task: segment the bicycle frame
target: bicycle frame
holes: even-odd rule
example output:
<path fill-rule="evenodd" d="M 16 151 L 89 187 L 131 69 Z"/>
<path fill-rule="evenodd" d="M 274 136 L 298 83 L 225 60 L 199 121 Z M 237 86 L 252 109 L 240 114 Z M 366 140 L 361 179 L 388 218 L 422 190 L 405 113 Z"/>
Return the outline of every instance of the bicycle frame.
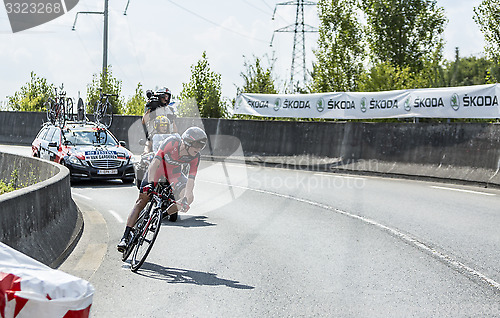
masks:
<path fill-rule="evenodd" d="M 56 124 L 61 127 L 63 127 L 66 119 L 66 112 L 65 108 L 66 104 L 69 104 L 65 98 L 66 93 L 63 89 L 63 85 L 61 85 L 59 93 L 56 87 L 55 90 L 55 94 L 54 99 L 49 98 L 46 103 L 47 114 L 47 118 L 52 124 Z M 71 104 L 72 106 L 72 101 Z"/>
<path fill-rule="evenodd" d="M 94 118 L 97 124 L 101 124 L 108 128 L 110 127 L 113 119 L 113 112 L 112 105 L 109 101 L 109 97 L 113 96 L 114 98 L 119 96 L 116 94 L 108 94 L 102 93 L 102 89 L 99 89 L 99 98 L 96 102 L 94 113 Z"/>
<path fill-rule="evenodd" d="M 171 185 L 170 184 L 166 186 L 160 183 L 156 186 L 155 190 L 150 193 L 150 198 L 148 204 L 145 209 L 141 211 L 134 227 L 130 241 L 122 256 L 122 260 L 124 261 L 133 253 L 131 264 L 131 270 L 135 272 L 142 266 L 150 251 L 159 232 L 160 227 L 160 223 L 163 218 L 164 211 L 168 211 L 175 204 L 175 211 L 172 213 L 178 212 L 180 204 L 183 210 L 187 205 L 187 203 L 181 202 L 177 202 L 174 197 Z M 148 237 L 148 234 L 152 234 L 152 237 Z"/>

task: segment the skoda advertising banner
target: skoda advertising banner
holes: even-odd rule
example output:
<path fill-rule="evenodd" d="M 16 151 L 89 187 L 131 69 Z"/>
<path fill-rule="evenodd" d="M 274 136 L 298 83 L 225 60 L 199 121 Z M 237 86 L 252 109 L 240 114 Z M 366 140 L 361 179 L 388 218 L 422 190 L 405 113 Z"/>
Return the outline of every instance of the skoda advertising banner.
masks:
<path fill-rule="evenodd" d="M 411 117 L 434 118 L 500 118 L 499 98 L 500 94 L 500 84 L 446 88 L 417 89 L 379 92 L 349 92 L 310 94 L 253 94 L 247 93 L 239 95 L 235 102 L 234 113 L 258 116 L 272 117 L 347 119 L 405 118 Z"/>

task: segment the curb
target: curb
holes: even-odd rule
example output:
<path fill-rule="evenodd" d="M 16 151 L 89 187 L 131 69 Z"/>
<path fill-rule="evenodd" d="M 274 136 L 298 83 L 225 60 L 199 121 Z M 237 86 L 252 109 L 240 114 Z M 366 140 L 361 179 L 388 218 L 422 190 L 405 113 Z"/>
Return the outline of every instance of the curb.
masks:
<path fill-rule="evenodd" d="M 77 218 L 74 230 L 69 240 L 68 244 L 59 257 L 54 260 L 49 266 L 54 269 L 56 269 L 67 259 L 74 249 L 79 241 L 83 233 L 84 229 L 84 222 L 83 215 L 80 209 L 77 204 L 73 201 L 74 208 L 77 210 Z"/>

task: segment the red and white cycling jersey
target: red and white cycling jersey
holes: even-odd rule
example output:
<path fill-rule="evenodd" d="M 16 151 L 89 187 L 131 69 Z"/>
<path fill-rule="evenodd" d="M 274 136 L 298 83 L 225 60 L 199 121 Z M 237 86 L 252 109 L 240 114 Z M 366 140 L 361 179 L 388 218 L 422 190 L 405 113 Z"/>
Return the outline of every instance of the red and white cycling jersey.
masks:
<path fill-rule="evenodd" d="M 177 182 L 181 176 L 182 166 L 184 164 L 189 164 L 189 169 L 188 178 L 194 179 L 197 173 L 200 160 L 200 153 L 194 156 L 181 156 L 180 153 L 181 138 L 178 134 L 174 134 L 166 139 L 160 147 L 154 158 L 158 158 L 161 162 L 160 166 L 155 173 L 154 180 L 156 182 L 161 178 L 165 176 L 169 182 L 173 184 Z"/>

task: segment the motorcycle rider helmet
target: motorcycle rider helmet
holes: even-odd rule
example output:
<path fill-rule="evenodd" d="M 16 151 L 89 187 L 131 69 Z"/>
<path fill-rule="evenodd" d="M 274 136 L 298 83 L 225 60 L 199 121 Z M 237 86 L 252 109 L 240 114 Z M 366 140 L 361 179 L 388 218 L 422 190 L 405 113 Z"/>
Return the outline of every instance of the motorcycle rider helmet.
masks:
<path fill-rule="evenodd" d="M 183 133 L 181 138 L 182 138 L 183 143 L 189 148 L 190 147 L 194 147 L 201 150 L 206 146 L 207 140 L 208 139 L 206 134 L 203 129 L 195 126 L 189 128 Z"/>
<path fill-rule="evenodd" d="M 162 128 L 164 128 L 168 131 L 170 125 L 170 121 L 167 116 L 161 115 L 156 118 L 154 124 L 154 129 L 158 131 Z"/>
<path fill-rule="evenodd" d="M 171 96 L 171 92 L 168 88 L 164 87 L 157 90 L 156 95 L 160 98 L 164 97 L 166 100 L 166 101 L 167 106 L 170 102 Z"/>

